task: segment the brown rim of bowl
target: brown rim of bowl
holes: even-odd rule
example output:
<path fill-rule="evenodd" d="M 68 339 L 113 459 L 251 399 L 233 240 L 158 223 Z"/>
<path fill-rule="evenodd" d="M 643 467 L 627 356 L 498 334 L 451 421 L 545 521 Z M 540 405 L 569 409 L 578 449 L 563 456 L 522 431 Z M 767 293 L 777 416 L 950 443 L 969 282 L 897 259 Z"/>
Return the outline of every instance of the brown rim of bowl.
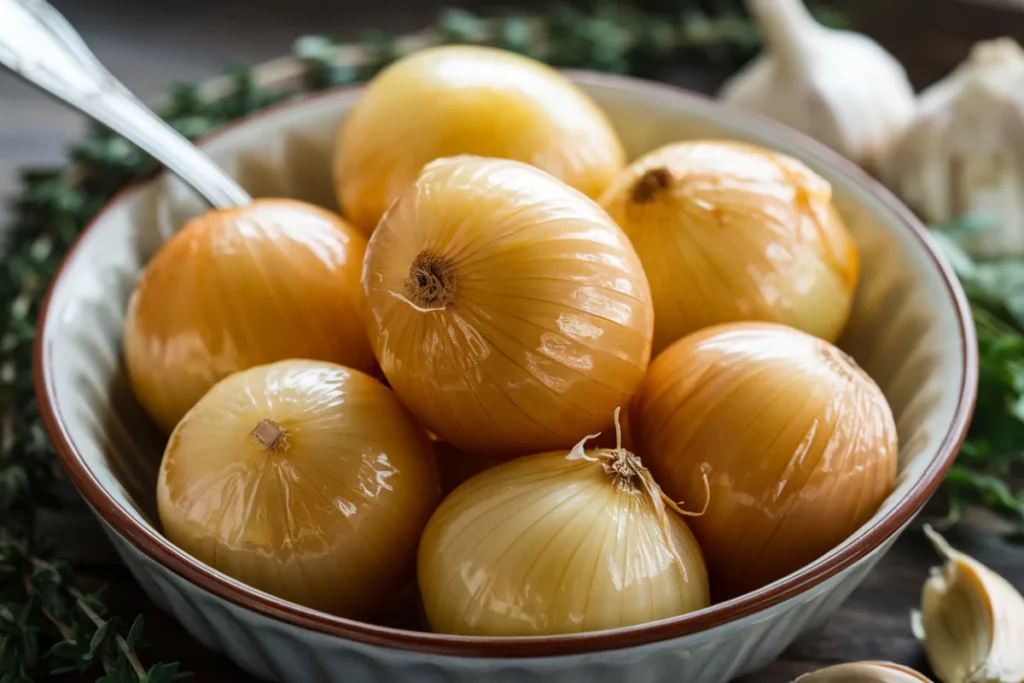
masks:
<path fill-rule="evenodd" d="M 747 112 L 731 111 L 731 115 L 799 146 L 807 157 L 836 168 L 877 198 L 899 217 L 904 230 L 915 236 L 942 276 L 958 317 L 964 375 L 953 420 L 938 450 L 938 455 L 920 479 L 887 517 L 878 521 L 848 545 L 761 589 L 690 614 L 636 626 L 580 634 L 502 638 L 458 636 L 408 631 L 341 618 L 288 602 L 243 584 L 207 566 L 178 549 L 154 529 L 137 523 L 103 488 L 77 452 L 65 430 L 53 400 L 43 358 L 52 293 L 82 240 L 109 210 L 148 179 L 136 181 L 114 196 L 86 227 L 65 256 L 47 291 L 39 317 L 33 364 L 35 391 L 44 425 L 73 483 L 102 519 L 141 552 L 174 573 L 218 597 L 271 618 L 311 630 L 375 646 L 449 656 L 512 658 L 564 656 L 627 648 L 692 634 L 731 622 L 786 601 L 831 578 L 871 553 L 910 522 L 940 484 L 966 435 L 977 392 L 978 365 L 976 341 L 969 304 L 951 268 L 936 254 L 924 227 L 910 211 L 867 173 L 821 144 L 775 122 Z M 571 70 L 564 72 L 576 81 L 627 91 L 664 95 L 697 103 L 701 109 L 726 106 L 705 96 L 675 86 L 626 77 Z M 204 142 L 257 119 L 291 107 L 357 90 L 363 86 L 348 86 L 283 102 L 237 121 L 206 137 Z"/>

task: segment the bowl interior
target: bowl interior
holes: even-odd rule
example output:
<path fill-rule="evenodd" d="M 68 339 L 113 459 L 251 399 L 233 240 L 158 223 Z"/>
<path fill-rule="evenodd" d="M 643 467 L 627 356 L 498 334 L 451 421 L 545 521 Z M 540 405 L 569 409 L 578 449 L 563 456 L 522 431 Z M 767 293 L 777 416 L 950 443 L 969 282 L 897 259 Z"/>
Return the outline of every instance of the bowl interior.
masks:
<path fill-rule="evenodd" d="M 800 158 L 833 184 L 836 202 L 860 247 L 862 276 L 848 330 L 840 344 L 877 380 L 896 414 L 901 445 L 898 487 L 874 517 L 850 539 L 814 565 L 824 564 L 891 514 L 926 474 L 935 475 L 942 444 L 961 415 L 969 352 L 955 290 L 950 288 L 941 266 L 929 252 L 921 235 L 906 227 L 904 208 L 879 194 L 867 178 L 822 149 L 775 125 L 751 123 L 750 118 L 699 98 L 683 96 L 677 91 L 635 81 L 578 74 L 572 75 L 609 114 L 632 158 L 664 143 L 701 137 L 734 138 L 761 144 Z M 137 404 L 127 384 L 121 358 L 121 334 L 127 302 L 138 275 L 153 252 L 185 220 L 202 212 L 205 206 L 177 180 L 166 175 L 128 191 L 109 206 L 80 241 L 54 287 L 43 327 L 39 361 L 62 435 L 115 505 L 144 529 L 156 530 L 155 480 L 164 440 Z M 206 143 L 205 149 L 255 196 L 286 196 L 335 208 L 329 163 L 337 126 L 360 92 L 354 89 L 336 91 L 271 110 L 233 127 Z"/>

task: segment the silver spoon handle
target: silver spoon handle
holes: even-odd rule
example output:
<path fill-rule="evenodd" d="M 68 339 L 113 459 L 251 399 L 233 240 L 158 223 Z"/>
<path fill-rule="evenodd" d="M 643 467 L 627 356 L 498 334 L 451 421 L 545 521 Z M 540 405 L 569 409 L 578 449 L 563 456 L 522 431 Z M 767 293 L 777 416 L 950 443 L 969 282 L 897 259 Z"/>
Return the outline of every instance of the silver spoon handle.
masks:
<path fill-rule="evenodd" d="M 248 204 L 252 199 L 240 186 L 208 157 L 146 107 L 106 70 L 63 16 L 43 0 L 0 0 L 0 63 L 27 80 L 130 140 L 180 177 L 214 207 L 223 208 Z"/>

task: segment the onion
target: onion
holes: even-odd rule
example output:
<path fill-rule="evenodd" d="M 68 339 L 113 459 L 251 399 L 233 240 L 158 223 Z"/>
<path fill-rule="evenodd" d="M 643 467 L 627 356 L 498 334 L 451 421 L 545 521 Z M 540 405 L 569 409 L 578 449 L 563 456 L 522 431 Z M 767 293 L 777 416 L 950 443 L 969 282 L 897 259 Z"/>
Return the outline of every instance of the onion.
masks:
<path fill-rule="evenodd" d="M 391 202 L 414 181 L 423 165 L 437 158 L 466 154 L 522 160 L 549 172 L 595 199 L 626 163 L 624 150 L 604 114 L 584 93 L 556 71 L 532 59 L 492 48 L 471 46 L 445 46 L 419 51 L 396 62 L 374 78 L 343 124 L 335 154 L 335 185 L 346 216 L 369 235 Z"/>
<path fill-rule="evenodd" d="M 627 403 L 648 367 L 653 320 L 649 289 L 642 267 L 626 236 L 597 204 L 544 172 L 518 162 L 474 157 L 458 157 L 433 161 L 383 218 L 367 249 L 363 281 L 368 304 L 370 338 L 388 382 L 411 411 L 439 438 L 469 452 L 500 458 L 571 446 L 579 435 L 605 430 L 615 407 Z"/>
<path fill-rule="evenodd" d="M 147 267 L 129 303 L 124 335 L 124 351 L 129 377 L 138 399 L 165 432 L 170 432 L 181 417 L 213 384 L 231 373 L 257 365 L 290 358 L 308 358 L 336 362 L 371 373 L 376 365 L 366 336 L 361 309 L 360 275 L 366 240 L 335 215 L 311 205 L 289 200 L 257 200 L 248 206 L 211 212 L 188 223 L 159 250 Z"/>
<path fill-rule="evenodd" d="M 728 598 L 765 585 L 809 563 L 836 546 L 870 518 L 893 489 L 897 467 L 897 436 L 893 415 L 879 387 L 847 355 L 827 342 L 785 326 L 765 323 L 737 323 L 706 329 L 669 346 L 653 363 L 630 409 L 634 446 L 668 495 L 685 501 L 700 494 L 704 474 L 710 479 L 710 502 L 706 513 L 691 523 L 705 553 L 717 598 Z"/>
<path fill-rule="evenodd" d="M 172 433 L 160 467 L 157 496 L 160 517 L 167 537 L 182 549 L 211 566 L 258 589 L 301 604 L 343 616 L 360 619 L 387 605 L 409 580 L 419 536 L 439 499 L 439 481 L 430 441 L 389 389 L 365 374 L 326 362 L 288 360 L 239 372 L 221 381 L 189 411 Z"/>
<path fill-rule="evenodd" d="M 660 489 L 636 456 L 623 448 L 585 450 L 586 437 L 572 449 L 538 454 L 506 462 L 468 480 L 449 495 L 431 518 L 420 542 L 417 575 L 425 613 L 435 632 L 479 636 L 521 636 L 564 634 L 629 626 L 683 614 L 709 605 L 707 575 L 699 546 L 671 501 L 667 510 Z"/>
<path fill-rule="evenodd" d="M 786 324 L 833 342 L 846 324 L 858 275 L 858 254 L 839 214 L 831 206 L 831 185 L 795 159 L 761 148 L 737 142 L 700 141 L 668 145 L 643 156 L 622 172 L 600 201 L 633 241 L 650 281 L 655 308 L 654 354 L 682 336 L 712 324 L 755 319 Z"/>

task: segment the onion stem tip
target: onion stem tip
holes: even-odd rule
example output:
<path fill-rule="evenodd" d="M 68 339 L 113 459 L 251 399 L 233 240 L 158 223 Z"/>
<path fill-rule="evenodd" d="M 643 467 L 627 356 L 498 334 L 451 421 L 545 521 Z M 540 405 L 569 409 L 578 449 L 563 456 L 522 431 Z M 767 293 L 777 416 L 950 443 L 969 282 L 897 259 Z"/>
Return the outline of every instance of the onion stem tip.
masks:
<path fill-rule="evenodd" d="M 267 418 L 263 418 L 249 434 L 253 437 L 268 451 L 276 450 L 280 446 L 285 435 L 285 430 L 276 422 Z"/>
<path fill-rule="evenodd" d="M 647 171 L 637 180 L 633 187 L 631 195 L 634 202 L 643 204 L 651 202 L 659 192 L 670 187 L 676 178 L 667 167 L 658 167 Z"/>

